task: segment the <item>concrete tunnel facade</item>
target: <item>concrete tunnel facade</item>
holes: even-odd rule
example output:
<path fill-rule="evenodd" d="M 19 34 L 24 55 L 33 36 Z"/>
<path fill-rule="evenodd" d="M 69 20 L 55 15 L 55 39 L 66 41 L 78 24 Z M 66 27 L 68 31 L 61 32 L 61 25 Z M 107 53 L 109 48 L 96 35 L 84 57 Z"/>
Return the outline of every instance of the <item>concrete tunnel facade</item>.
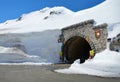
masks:
<path fill-rule="evenodd" d="M 61 35 L 59 37 L 58 42 L 61 42 L 62 43 L 61 50 L 63 55 L 66 59 L 68 62 L 73 63 L 76 59 L 80 59 L 81 60 L 80 63 L 84 63 L 86 59 L 92 58 L 90 59 L 94 58 L 95 54 L 100 52 L 106 49 L 107 35 L 108 35 L 107 28 L 107 24 L 105 23 L 100 25 L 94 26 L 95 25 L 95 21 L 93 20 L 89 20 L 79 23 L 66 27 L 62 29 L 61 30 Z M 91 51 L 93 51 L 94 52 L 92 56 L 90 55 Z"/>

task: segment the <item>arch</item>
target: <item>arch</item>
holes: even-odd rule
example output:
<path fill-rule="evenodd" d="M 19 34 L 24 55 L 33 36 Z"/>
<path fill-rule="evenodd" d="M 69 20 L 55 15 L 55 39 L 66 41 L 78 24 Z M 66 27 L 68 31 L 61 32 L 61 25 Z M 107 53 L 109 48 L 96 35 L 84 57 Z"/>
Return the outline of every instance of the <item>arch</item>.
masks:
<path fill-rule="evenodd" d="M 81 57 L 85 55 L 78 56 L 80 55 L 75 56 L 77 55 L 71 55 L 73 53 L 75 54 L 76 52 L 76 54 L 81 52 L 81 54 L 83 50 L 85 52 L 86 51 L 81 49 L 83 48 L 78 46 L 83 46 L 84 48 L 86 44 L 89 47 L 86 48 L 87 52 L 86 52 L 87 54 L 89 49 L 90 50 L 89 53 L 91 58 L 92 56 L 92 59 L 95 55 L 95 54 L 100 52 L 106 49 L 107 36 L 108 34 L 107 29 L 107 25 L 108 24 L 104 23 L 100 25 L 95 26 L 95 22 L 92 18 L 91 20 L 89 20 L 75 24 L 65 27 L 62 30 L 61 28 L 62 33 L 61 31 L 61 36 L 59 36 L 59 38 L 58 42 L 61 42 L 62 44 L 62 48 L 63 56 L 65 56 L 65 57 L 68 61 L 72 62 L 76 59 L 80 59 L 84 61 L 81 62 L 84 62 L 87 58 L 88 60 L 88 55 L 84 57 Z M 84 54 L 86 53 L 82 53 Z M 73 56 L 73 58 L 71 57 Z M 88 48 L 88 51 L 87 49 Z M 73 50 L 75 51 L 72 51 Z"/>
<path fill-rule="evenodd" d="M 90 41 L 89 39 L 88 42 L 85 38 L 85 35 L 83 38 L 83 34 L 82 36 L 74 36 L 69 39 L 63 44 L 63 48 L 62 49 L 63 53 L 66 58 L 67 61 L 68 59 L 68 62 L 73 63 L 76 59 L 80 59 L 82 64 L 84 62 L 86 62 L 84 61 L 88 59 L 90 55 L 89 56 L 89 51 L 93 49 L 93 47 L 91 46 L 95 45 L 91 42 Z"/>

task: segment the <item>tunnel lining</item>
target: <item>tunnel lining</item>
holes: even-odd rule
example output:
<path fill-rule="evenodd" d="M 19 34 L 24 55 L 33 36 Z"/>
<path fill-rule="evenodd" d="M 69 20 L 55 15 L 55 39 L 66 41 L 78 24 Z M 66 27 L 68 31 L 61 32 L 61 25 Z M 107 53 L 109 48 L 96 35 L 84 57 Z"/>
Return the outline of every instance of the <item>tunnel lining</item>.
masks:
<path fill-rule="evenodd" d="M 74 36 L 72 37 L 65 42 L 65 44 L 63 44 L 63 50 L 64 56 L 67 58 L 65 59 L 72 63 L 77 59 L 83 59 L 87 60 L 89 57 L 89 51 L 92 50 L 92 49 L 88 41 L 84 38 L 80 36 Z M 79 44 L 80 43 L 82 44 Z M 78 54 L 79 53 L 81 54 Z"/>

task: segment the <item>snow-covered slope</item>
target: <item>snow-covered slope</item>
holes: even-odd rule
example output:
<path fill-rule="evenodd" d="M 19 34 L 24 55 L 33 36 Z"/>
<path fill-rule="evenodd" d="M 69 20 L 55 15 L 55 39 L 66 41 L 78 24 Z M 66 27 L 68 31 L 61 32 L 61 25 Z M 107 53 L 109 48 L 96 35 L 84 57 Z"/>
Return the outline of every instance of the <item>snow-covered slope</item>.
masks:
<path fill-rule="evenodd" d="M 120 0 L 107 0 L 103 2 L 103 3 L 96 6 L 92 8 L 77 12 L 76 15 L 78 17 L 80 18 L 78 19 L 85 19 L 83 20 L 90 19 L 95 19 L 97 23 L 97 24 L 104 23 L 105 22 L 109 24 L 110 23 L 120 23 L 120 14 L 119 16 L 120 12 L 120 9 L 119 11 L 120 6 L 119 3 L 120 5 Z"/>
<path fill-rule="evenodd" d="M 41 10 L 22 15 L 20 18 L 12 20 L 6 21 L 5 23 L 1 23 L 0 26 L 0 34 L 5 33 L 17 33 L 34 32 L 38 32 L 43 31 L 47 29 L 59 29 L 67 26 L 70 25 L 81 22 L 82 21 L 90 19 L 94 19 L 96 22 L 96 24 L 105 23 L 107 23 L 111 25 L 116 23 L 120 24 L 120 17 L 119 12 L 120 14 L 119 7 L 120 9 L 119 3 L 120 5 L 120 0 L 107 0 L 102 3 L 92 8 L 76 12 L 73 12 L 66 8 L 62 7 L 45 8 Z"/>
<path fill-rule="evenodd" d="M 72 17 L 73 19 L 73 13 L 75 13 L 63 7 L 55 7 L 53 8 L 45 8 L 41 10 L 29 13 L 29 14 L 22 15 L 20 18 L 12 20 L 7 21 L 4 23 L 0 24 L 0 33 L 17 33 L 32 32 L 36 32 L 36 31 L 38 32 L 43 31 L 48 29 L 52 29 L 61 28 L 67 25 L 70 25 L 72 23 L 71 18 Z"/>

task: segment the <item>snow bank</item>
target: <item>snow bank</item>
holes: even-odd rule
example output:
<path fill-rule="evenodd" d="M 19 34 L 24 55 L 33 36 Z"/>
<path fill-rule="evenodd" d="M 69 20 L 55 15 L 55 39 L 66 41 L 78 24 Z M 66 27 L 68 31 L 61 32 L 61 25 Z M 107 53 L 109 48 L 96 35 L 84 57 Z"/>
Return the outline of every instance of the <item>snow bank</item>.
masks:
<path fill-rule="evenodd" d="M 27 58 L 27 55 L 21 50 L 15 47 L 9 48 L 11 47 L 4 47 L 0 46 L 0 53 L 8 53 L 13 54 L 17 53 L 15 54 L 19 53 L 23 56 L 25 57 L 26 56 Z"/>
<path fill-rule="evenodd" d="M 31 66 L 36 65 L 38 66 L 39 64 L 40 66 L 43 65 L 51 65 L 53 63 L 47 63 L 43 62 L 39 63 L 28 62 L 24 62 L 22 63 L 0 63 L 0 65 L 33 65 Z"/>
<path fill-rule="evenodd" d="M 115 35 L 118 35 L 120 32 L 120 23 L 117 23 L 113 24 L 109 24 L 108 31 L 108 38 L 112 38 L 117 36 Z"/>
<path fill-rule="evenodd" d="M 1 65 L 4 61 L 4 63 L 9 63 L 7 62 L 12 63 L 22 63 L 26 61 L 31 61 L 35 62 L 32 60 L 37 59 L 38 59 L 38 56 L 33 55 L 33 57 L 31 54 L 31 56 L 27 54 L 21 50 L 15 47 L 10 47 L 12 48 L 8 47 L 1 47 L 0 45 L 0 63 Z"/>
<path fill-rule="evenodd" d="M 40 63 L 44 64 L 42 63 L 58 63 L 59 61 L 59 56 L 58 52 L 59 54 L 61 44 L 58 44 L 57 39 L 60 33 L 60 30 L 46 30 L 48 31 L 38 32 L 29 33 L 19 34 L 6 34 L 0 35 L 0 63 L 22 63 L 27 62 Z M 16 46 L 17 45 L 19 46 Z"/>
<path fill-rule="evenodd" d="M 98 76 L 107 77 L 120 77 L 120 69 L 119 71 L 120 67 L 119 61 L 120 59 L 120 53 L 108 50 L 107 48 L 106 50 L 100 53 L 96 54 L 95 58 L 92 60 L 87 60 L 84 64 L 80 64 L 80 60 L 76 60 L 68 69 L 64 69 L 56 70 L 55 71 L 60 73 L 75 74 L 85 74 Z"/>

